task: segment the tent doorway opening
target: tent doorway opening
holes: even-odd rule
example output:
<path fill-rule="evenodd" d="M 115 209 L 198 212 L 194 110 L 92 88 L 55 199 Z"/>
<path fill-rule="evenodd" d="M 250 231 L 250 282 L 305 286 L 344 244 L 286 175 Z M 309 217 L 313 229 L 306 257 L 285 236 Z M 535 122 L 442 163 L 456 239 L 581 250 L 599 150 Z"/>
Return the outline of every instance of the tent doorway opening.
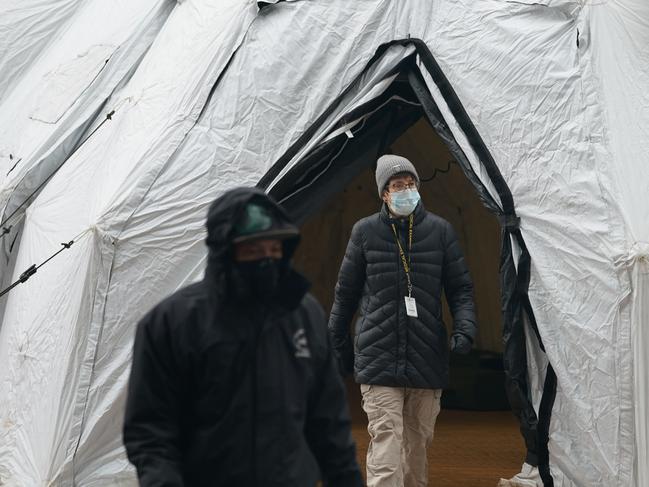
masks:
<path fill-rule="evenodd" d="M 294 262 L 314 283 L 313 291 L 326 309 L 331 307 L 338 271 L 353 224 L 360 218 L 377 212 L 380 207 L 373 172 L 377 157 L 390 152 L 406 156 L 414 163 L 422 180 L 422 198 L 427 209 L 450 221 L 459 237 L 474 284 L 479 332 L 473 352 L 467 357 L 451 357 L 451 384 L 443 396 L 442 408 L 490 411 L 513 409 L 513 416 L 505 410 L 502 417 L 510 421 L 505 442 L 517 450 L 500 458 L 511 463 L 511 474 L 517 473 L 523 456 L 537 464 L 546 485 L 550 485 L 547 438 L 556 382 L 549 364 L 538 418 L 532 403 L 527 371 L 525 323 L 529 323 L 539 339 L 531 347 L 542 349 L 528 297 L 530 258 L 520 230 L 511 192 L 487 148 L 436 61 L 421 41 L 409 39 L 381 46 L 363 71 L 310 125 L 258 183 L 280 202 L 303 228 L 303 242 Z M 348 387 L 352 417 L 358 424 L 367 421 L 361 408 L 358 387 L 350 381 Z M 484 447 L 472 456 L 488 454 L 495 446 L 501 454 L 503 450 L 485 437 Z M 443 319 L 449 326 L 452 322 L 446 307 Z M 464 419 L 472 420 L 472 413 L 465 413 Z M 465 443 L 457 447 L 466 453 Z"/>
<path fill-rule="evenodd" d="M 421 179 L 420 193 L 426 209 L 449 221 L 456 230 L 473 280 L 479 331 L 472 352 L 467 356 L 451 356 L 451 385 L 443 394 L 443 407 L 450 409 L 489 410 L 505 410 L 509 408 L 504 389 L 504 377 L 502 363 L 502 334 L 499 279 L 500 227 L 495 216 L 486 209 L 444 143 L 424 118 L 420 118 L 384 151 L 405 156 L 414 164 Z M 321 209 L 307 218 L 302 227 L 302 241 L 295 258 L 295 266 L 311 280 L 313 293 L 327 311 L 331 309 L 336 281 L 352 227 L 357 220 L 379 211 L 381 205 L 374 177 L 374 167 L 365 168 L 331 197 Z M 355 420 L 363 421 L 358 387 L 348 379 L 350 407 Z M 453 318 L 444 299 L 443 316 L 450 333 Z"/>

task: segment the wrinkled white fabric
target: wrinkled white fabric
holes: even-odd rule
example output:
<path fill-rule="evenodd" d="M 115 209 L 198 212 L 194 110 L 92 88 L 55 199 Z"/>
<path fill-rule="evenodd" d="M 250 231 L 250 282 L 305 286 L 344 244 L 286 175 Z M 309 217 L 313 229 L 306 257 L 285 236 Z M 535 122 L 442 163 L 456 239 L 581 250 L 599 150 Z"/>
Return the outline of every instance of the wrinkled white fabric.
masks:
<path fill-rule="evenodd" d="M 8 485 L 135 485 L 121 445 L 121 420 L 135 322 L 163 296 L 201 276 L 205 258 L 203 222 L 208 203 L 231 186 L 255 184 L 360 73 L 381 43 L 411 37 L 423 40 L 437 60 L 492 155 L 512 193 L 532 262 L 529 296 L 544 344 L 559 380 L 550 433 L 551 466 L 556 486 L 644 486 L 632 477 L 648 463 L 635 452 L 646 446 L 646 364 L 641 357 L 647 340 L 647 282 L 642 259 L 625 260 L 635 242 L 649 242 L 646 199 L 647 142 L 646 63 L 632 63 L 633 56 L 644 58 L 646 17 L 629 12 L 647 10 L 633 2 L 521 1 L 311 1 L 278 2 L 259 11 L 256 2 L 244 0 L 186 0 L 172 5 L 148 49 L 100 99 L 109 101 L 97 113 L 80 112 L 58 136 L 39 139 L 42 156 L 54 153 L 100 124 L 106 110 L 116 110 L 113 120 L 100 128 L 48 183 L 26 212 L 23 237 L 8 258 L 15 260 L 14 280 L 31 264 L 41 262 L 77 234 L 84 233 L 74 245 L 8 294 L 0 335 L 0 480 Z M 430 77 L 423 77 L 475 171 L 499 203 L 493 185 Z M 326 121 L 329 128 L 384 77 L 378 66 Z M 17 77 L 55 60 L 47 56 L 76 25 L 76 14 L 38 59 L 32 58 L 15 71 Z M 54 121 L 67 105 L 43 106 L 40 100 L 39 113 Z M 325 130 L 308 144 L 310 148 L 326 136 Z M 33 181 L 45 179 L 33 165 Z M 3 159 L 1 171 L 9 170 L 9 160 Z M 540 358 L 533 373 L 545 368 Z"/>
<path fill-rule="evenodd" d="M 32 63 L 39 57 L 48 44 L 52 43 L 56 38 L 57 33 L 64 29 L 70 19 L 83 3 L 81 0 L 54 0 L 45 2 L 41 0 L 4 0 L 0 6 L 0 74 L 0 102 L 7 97 L 9 93 Z"/>
<path fill-rule="evenodd" d="M 12 91 L 11 96 L 0 100 L 0 217 L 3 228 L 11 228 L 11 233 L 3 240 L 0 249 L 0 283 L 7 287 L 20 242 L 16 237 L 20 232 L 26 201 L 53 173 L 89 134 L 88 127 L 99 114 L 104 119 L 103 105 L 117 87 L 126 82 L 143 54 L 150 46 L 170 12 L 173 4 L 165 0 L 149 0 L 138 2 L 105 2 L 93 0 L 77 11 L 67 21 L 67 28 L 41 52 L 40 57 L 32 62 Z M 20 17 L 34 11 L 26 4 L 23 9 L 16 7 L 15 13 Z M 0 303 L 0 317 L 2 310 L 4 303 Z"/>

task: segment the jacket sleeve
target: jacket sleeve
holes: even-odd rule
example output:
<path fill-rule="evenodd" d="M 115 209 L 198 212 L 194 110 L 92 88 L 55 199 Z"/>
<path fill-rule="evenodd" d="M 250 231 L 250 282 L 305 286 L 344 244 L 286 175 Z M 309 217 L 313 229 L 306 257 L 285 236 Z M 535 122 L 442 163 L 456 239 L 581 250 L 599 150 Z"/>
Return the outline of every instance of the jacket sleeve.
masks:
<path fill-rule="evenodd" d="M 447 222 L 445 234 L 445 246 L 443 270 L 443 283 L 446 297 L 452 314 L 454 323 L 453 334 L 461 333 L 473 341 L 477 331 L 473 293 L 473 284 L 465 262 L 462 253 L 456 234 L 451 224 Z"/>
<path fill-rule="evenodd" d="M 174 359 L 167 324 L 162 312 L 154 310 L 137 325 L 133 354 L 133 361 L 129 383 L 123 434 L 124 442 L 129 460 L 136 466 L 140 487 L 180 487 L 184 485 L 181 471 L 179 442 L 180 438 L 179 405 L 181 395 L 179 371 Z"/>
<path fill-rule="evenodd" d="M 331 311 L 328 325 L 334 351 L 337 359 L 340 372 L 344 375 L 351 372 L 353 368 L 353 347 L 350 335 L 350 325 L 359 303 L 365 283 L 366 273 L 366 261 L 362 246 L 362 237 L 358 223 L 353 228 L 351 234 L 340 270 L 335 290 L 334 302 Z"/>
<path fill-rule="evenodd" d="M 363 487 L 363 480 L 356 458 L 356 447 L 351 435 L 351 425 L 344 384 L 337 369 L 336 358 L 331 346 L 331 340 L 327 333 L 324 315 L 320 307 L 320 322 L 312 324 L 313 338 L 317 343 L 315 350 L 317 356 L 316 381 L 310 392 L 305 429 L 305 436 L 321 470 L 325 487 Z"/>

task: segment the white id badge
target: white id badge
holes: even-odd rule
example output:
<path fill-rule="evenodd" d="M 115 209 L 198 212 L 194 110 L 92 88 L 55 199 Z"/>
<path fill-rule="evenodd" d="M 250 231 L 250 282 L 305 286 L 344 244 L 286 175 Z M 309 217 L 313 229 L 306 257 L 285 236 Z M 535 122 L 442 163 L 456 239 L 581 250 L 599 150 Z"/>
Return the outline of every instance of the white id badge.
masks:
<path fill-rule="evenodd" d="M 418 317 L 416 302 L 415 298 L 414 298 L 406 296 L 403 298 L 405 299 L 406 311 L 408 316 L 413 317 Z"/>

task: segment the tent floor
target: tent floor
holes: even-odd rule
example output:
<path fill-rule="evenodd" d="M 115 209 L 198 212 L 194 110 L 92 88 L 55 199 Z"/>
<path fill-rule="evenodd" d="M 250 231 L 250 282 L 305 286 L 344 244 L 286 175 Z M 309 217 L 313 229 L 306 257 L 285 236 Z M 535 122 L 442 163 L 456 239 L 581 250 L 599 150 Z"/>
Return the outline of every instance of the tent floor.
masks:
<path fill-rule="evenodd" d="M 437 421 L 433 444 L 428 453 L 429 463 L 429 487 L 496 487 L 500 478 L 509 478 L 519 472 L 525 456 L 524 444 L 515 419 L 511 411 L 486 412 L 447 410 L 442 410 Z M 353 435 L 357 444 L 359 463 L 363 472 L 365 471 L 365 459 L 369 438 L 366 428 L 366 423 L 358 420 L 358 416 L 354 415 Z"/>

